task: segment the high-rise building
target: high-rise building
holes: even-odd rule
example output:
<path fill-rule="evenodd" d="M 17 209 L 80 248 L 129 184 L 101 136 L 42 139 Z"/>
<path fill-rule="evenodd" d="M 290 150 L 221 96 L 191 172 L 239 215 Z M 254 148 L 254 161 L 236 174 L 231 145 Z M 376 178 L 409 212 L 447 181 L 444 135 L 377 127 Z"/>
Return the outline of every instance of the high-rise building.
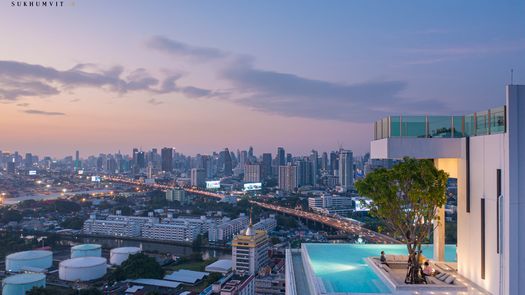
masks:
<path fill-rule="evenodd" d="M 432 116 L 388 116 L 374 123 L 374 139 L 370 145 L 371 159 L 386 159 L 401 160 L 405 157 L 431 160 L 436 169 L 442 170 L 457 181 L 457 197 L 457 220 L 453 228 L 457 233 L 456 247 L 453 251 L 455 266 L 445 269 L 454 276 L 444 281 L 461 280 L 452 284 L 444 283 L 448 286 L 454 285 L 463 287 L 466 293 L 503 295 L 510 294 L 523 294 L 525 289 L 525 269 L 522 264 L 525 259 L 525 208 L 524 204 L 525 188 L 523 178 L 525 168 L 525 85 L 507 85 L 506 90 L 506 105 L 466 115 Z M 287 282 L 300 281 L 311 282 L 317 279 L 311 272 L 299 273 L 304 269 L 311 269 L 312 265 L 308 260 L 307 248 L 303 250 L 286 251 L 287 261 L 305 261 L 305 265 L 286 263 Z M 433 245 L 431 255 L 435 261 L 446 261 L 445 250 L 445 229 L 449 229 L 445 215 L 446 206 L 437 209 L 432 239 Z M 323 294 L 327 292 L 317 284 L 305 284 L 299 289 L 293 284 L 286 284 L 287 294 Z M 325 263 L 321 257 L 317 265 Z M 383 278 L 387 272 L 378 272 Z M 365 283 L 356 278 L 356 284 Z M 463 292 L 457 289 L 454 293 Z"/>
<path fill-rule="evenodd" d="M 328 154 L 325 152 L 323 152 L 321 159 L 321 170 L 324 170 L 322 171 L 327 172 L 328 170 L 328 163 L 329 165 L 328 158 Z"/>
<path fill-rule="evenodd" d="M 306 159 L 303 159 L 296 161 L 297 171 L 297 186 L 299 187 L 308 185 L 312 185 L 312 167 L 311 162 Z"/>
<path fill-rule="evenodd" d="M 166 191 L 166 200 L 169 201 L 174 202 L 172 201 L 177 201 L 184 205 L 188 204 L 192 201 L 191 200 L 190 196 L 185 193 L 187 192 L 183 189 L 178 188 L 172 189 Z"/>
<path fill-rule="evenodd" d="M 224 176 L 229 176 L 233 175 L 233 168 L 232 157 L 227 147 L 226 149 L 222 152 L 223 156 L 223 160 L 224 166 L 223 168 Z"/>
<path fill-rule="evenodd" d="M 16 164 L 14 156 L 12 159 L 7 162 L 7 173 L 10 174 L 15 174 L 15 168 Z"/>
<path fill-rule="evenodd" d="M 288 192 L 290 192 L 294 190 L 298 187 L 298 175 L 297 166 L 289 164 L 290 165 L 283 166 L 279 166 L 279 172 L 278 183 L 279 189 Z"/>
<path fill-rule="evenodd" d="M 333 151 L 331 152 L 330 153 L 330 174 L 333 175 L 337 176 L 338 174 L 338 166 L 339 168 L 338 157 L 337 152 Z"/>
<path fill-rule="evenodd" d="M 277 160 L 277 166 L 282 166 L 286 165 L 286 160 L 285 151 L 283 147 L 278 147 L 277 152 L 276 158 Z"/>
<path fill-rule="evenodd" d="M 165 147 L 161 149 L 161 170 L 165 172 L 171 172 L 173 169 L 173 148 L 172 148 Z"/>
<path fill-rule="evenodd" d="M 232 250 L 233 270 L 239 274 L 248 274 L 252 275 L 257 273 L 261 267 L 266 266 L 269 262 L 269 256 L 268 252 L 269 246 L 269 239 L 266 230 L 257 230 L 253 228 L 253 225 L 250 216 L 250 222 L 247 229 L 243 232 L 235 237 L 232 242 Z"/>
<path fill-rule="evenodd" d="M 201 168 L 192 168 L 191 171 L 191 185 L 195 187 L 204 188 L 205 186 L 205 178 L 206 180 L 205 170 Z"/>
<path fill-rule="evenodd" d="M 30 169 L 31 168 L 33 163 L 32 154 L 30 153 L 26 153 L 24 161 L 24 165 L 26 169 Z"/>
<path fill-rule="evenodd" d="M 314 150 L 312 150 L 309 160 L 311 163 L 312 170 L 311 177 L 312 177 L 311 181 L 312 185 L 316 186 L 318 183 L 319 168 L 318 161 L 318 152 Z"/>
<path fill-rule="evenodd" d="M 262 172 L 263 178 L 270 178 L 272 175 L 272 154 L 270 153 L 263 153 L 262 156 Z"/>
<path fill-rule="evenodd" d="M 142 169 L 146 167 L 145 155 L 144 151 L 139 151 L 137 154 L 137 167 L 140 169 Z"/>
<path fill-rule="evenodd" d="M 80 161 L 79 150 L 76 150 L 75 155 L 74 171 L 77 171 L 81 169 L 81 163 Z"/>
<path fill-rule="evenodd" d="M 244 182 L 246 183 L 250 183 L 254 182 L 256 183 L 261 182 L 261 176 L 262 166 L 259 164 L 246 164 L 244 167 Z"/>
<path fill-rule="evenodd" d="M 341 149 L 339 153 L 339 184 L 343 191 L 347 191 L 353 187 L 354 179 L 353 158 L 353 154 L 351 150 L 345 150 Z"/>

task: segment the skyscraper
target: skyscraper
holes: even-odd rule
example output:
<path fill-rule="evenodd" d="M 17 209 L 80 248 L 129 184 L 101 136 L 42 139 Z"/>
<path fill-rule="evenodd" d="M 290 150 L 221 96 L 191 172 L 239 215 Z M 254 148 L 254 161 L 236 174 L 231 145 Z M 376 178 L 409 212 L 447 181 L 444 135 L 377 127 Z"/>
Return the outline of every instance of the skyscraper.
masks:
<path fill-rule="evenodd" d="M 225 148 L 224 152 L 223 150 L 224 163 L 224 167 L 223 172 L 224 170 L 224 176 L 231 176 L 233 173 L 232 169 L 233 169 L 232 157 L 228 149 L 229 148 Z"/>
<path fill-rule="evenodd" d="M 141 169 L 146 167 L 145 154 L 143 151 L 139 151 L 136 156 L 137 158 L 137 166 L 140 170 Z"/>
<path fill-rule="evenodd" d="M 203 188 L 205 185 L 205 179 L 206 175 L 205 174 L 205 170 L 201 168 L 192 168 L 191 171 L 191 185 L 196 187 Z"/>
<path fill-rule="evenodd" d="M 319 166 L 318 165 L 318 152 L 314 150 L 312 150 L 311 153 L 309 160 L 310 160 L 312 169 L 311 175 L 312 179 L 311 181 L 312 185 L 316 186 L 318 183 Z"/>
<path fill-rule="evenodd" d="M 244 182 L 246 183 L 250 183 L 254 182 L 256 183 L 261 182 L 261 165 L 259 164 L 246 164 L 244 170 Z"/>
<path fill-rule="evenodd" d="M 31 168 L 33 163 L 32 158 L 32 154 L 30 153 L 26 153 L 24 163 L 24 165 L 26 169 L 30 169 Z"/>
<path fill-rule="evenodd" d="M 79 151 L 77 150 L 76 149 L 75 156 L 74 171 L 78 171 L 81 167 L 80 162 Z"/>
<path fill-rule="evenodd" d="M 341 149 L 339 153 L 339 182 L 341 187 L 343 191 L 347 191 L 353 187 L 354 180 L 353 159 L 353 154 L 351 150 L 345 150 Z"/>
<path fill-rule="evenodd" d="M 173 169 L 173 148 L 172 148 L 165 147 L 161 149 L 161 170 L 165 172 L 171 172 Z"/>
<path fill-rule="evenodd" d="M 278 147 L 277 152 L 276 158 L 277 160 L 277 166 L 282 166 L 286 164 L 286 160 L 285 151 L 283 147 Z"/>
<path fill-rule="evenodd" d="M 289 164 L 290 165 L 283 166 L 279 166 L 279 172 L 278 183 L 279 189 L 287 192 L 291 192 L 292 191 L 298 187 L 298 175 L 297 166 L 296 166 Z"/>
<path fill-rule="evenodd" d="M 263 153 L 262 158 L 262 172 L 263 178 L 267 178 L 271 177 L 272 173 L 272 154 L 270 153 Z"/>

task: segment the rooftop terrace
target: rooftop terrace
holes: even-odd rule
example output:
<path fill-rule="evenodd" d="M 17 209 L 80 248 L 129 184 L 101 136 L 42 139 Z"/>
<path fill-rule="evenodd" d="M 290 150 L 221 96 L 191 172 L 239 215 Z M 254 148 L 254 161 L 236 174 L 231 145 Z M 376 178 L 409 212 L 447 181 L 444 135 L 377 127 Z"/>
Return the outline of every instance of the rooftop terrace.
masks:
<path fill-rule="evenodd" d="M 418 116 L 390 116 L 382 119 L 375 122 L 374 129 L 374 140 L 376 140 L 393 137 L 441 138 L 458 138 L 502 133 L 506 133 L 506 109 L 504 105 L 503 107 L 493 108 L 485 111 L 463 116 L 428 116 L 424 115 Z"/>

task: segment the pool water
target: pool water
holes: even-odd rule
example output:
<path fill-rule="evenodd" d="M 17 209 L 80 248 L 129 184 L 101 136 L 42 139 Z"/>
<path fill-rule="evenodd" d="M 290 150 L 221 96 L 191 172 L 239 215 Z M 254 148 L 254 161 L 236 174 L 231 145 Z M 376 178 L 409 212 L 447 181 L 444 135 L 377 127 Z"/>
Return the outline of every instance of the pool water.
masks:
<path fill-rule="evenodd" d="M 310 264 L 315 275 L 320 278 L 327 292 L 332 293 L 338 292 L 361 293 L 390 293 L 388 288 L 367 264 L 364 259 L 371 256 L 379 256 L 381 251 L 385 251 L 385 254 L 407 255 L 407 250 L 406 245 L 363 244 L 328 244 L 304 244 L 306 250 L 310 259 Z M 445 261 L 456 261 L 456 245 L 445 245 Z M 423 254 L 431 260 L 433 256 L 433 245 L 422 245 Z"/>

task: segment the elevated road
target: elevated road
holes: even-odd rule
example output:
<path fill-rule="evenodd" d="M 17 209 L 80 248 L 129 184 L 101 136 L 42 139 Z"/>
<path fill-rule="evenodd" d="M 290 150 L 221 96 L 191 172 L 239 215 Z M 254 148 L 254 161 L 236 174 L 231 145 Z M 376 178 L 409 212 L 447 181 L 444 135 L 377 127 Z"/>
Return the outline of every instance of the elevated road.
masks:
<path fill-rule="evenodd" d="M 347 219 L 342 219 L 321 215 L 316 213 L 308 212 L 301 210 L 284 207 L 266 203 L 255 201 L 251 201 L 251 203 L 264 208 L 281 213 L 306 219 L 321 223 L 343 232 L 351 234 L 360 235 L 366 242 L 371 243 L 394 244 L 399 244 L 400 242 L 386 235 L 381 234 L 363 227 L 360 223 Z"/>
<path fill-rule="evenodd" d="M 301 210 L 284 207 L 267 203 L 252 200 L 250 203 L 266 209 L 293 216 L 306 219 L 323 224 L 345 233 L 359 235 L 368 243 L 395 244 L 399 244 L 400 242 L 388 236 L 384 235 L 363 227 L 359 222 L 348 219 L 337 218 L 318 214 Z M 127 178 L 110 176 L 104 176 L 102 179 L 114 182 L 165 190 L 175 188 L 175 186 L 156 184 L 146 184 L 140 181 Z M 224 195 L 192 188 L 182 188 L 187 192 L 204 196 L 220 199 L 224 198 Z"/>

